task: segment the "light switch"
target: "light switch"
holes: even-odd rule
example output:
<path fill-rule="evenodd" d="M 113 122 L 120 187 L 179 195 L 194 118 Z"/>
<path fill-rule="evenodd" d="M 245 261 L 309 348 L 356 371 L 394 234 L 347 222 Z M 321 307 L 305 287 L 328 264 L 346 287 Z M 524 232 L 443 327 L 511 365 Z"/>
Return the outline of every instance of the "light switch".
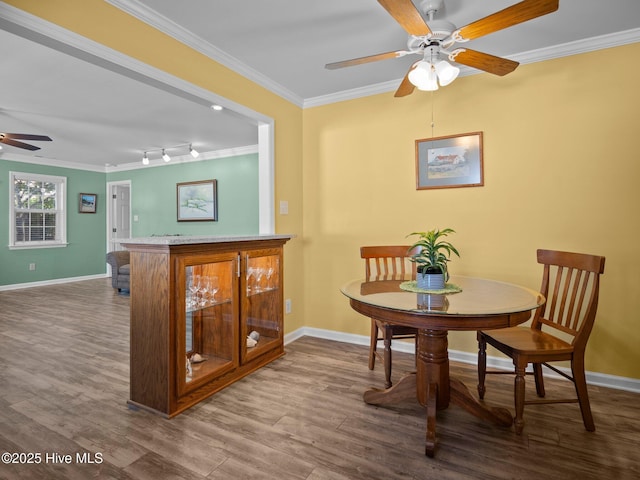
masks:
<path fill-rule="evenodd" d="M 138 215 L 134 215 L 133 217 L 133 221 L 136 222 L 140 221 L 139 220 L 139 219 Z"/>
<path fill-rule="evenodd" d="M 287 215 L 288 213 L 288 201 L 281 200 L 279 204 L 279 210 L 281 215 Z"/>

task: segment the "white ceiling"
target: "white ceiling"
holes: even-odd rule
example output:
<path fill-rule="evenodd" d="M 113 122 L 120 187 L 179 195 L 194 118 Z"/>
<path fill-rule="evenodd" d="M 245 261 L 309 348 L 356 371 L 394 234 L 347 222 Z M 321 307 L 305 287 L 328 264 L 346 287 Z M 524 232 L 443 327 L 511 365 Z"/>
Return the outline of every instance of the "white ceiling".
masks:
<path fill-rule="evenodd" d="M 16 9 L 0 2 L 0 43 L 3 48 L 0 81 L 0 131 L 51 135 L 53 142 L 33 142 L 43 148 L 33 153 L 4 145 L 0 158 L 35 158 L 44 163 L 82 165 L 94 169 L 110 169 L 138 164 L 143 151 L 152 149 L 152 161 L 160 156 L 159 148 L 191 143 L 199 151 L 215 151 L 257 145 L 257 122 L 227 110 L 217 114 L 208 107 L 209 98 L 175 94 L 175 88 L 159 88 L 153 79 L 126 71 L 111 62 L 83 54 L 34 27 L 16 19 Z M 326 63 L 406 48 L 407 34 L 375 0 L 191 0 L 187 3 L 170 0 L 106 0 L 299 105 L 308 106 L 381 91 L 393 92 L 416 56 L 410 56 L 336 70 L 325 70 Z M 472 41 L 468 45 L 472 49 L 517 60 L 521 63 L 640 41 L 640 0 L 561 0 L 557 12 Z M 460 27 L 517 2 L 513 0 L 445 0 L 445 8 L 435 18 L 443 17 Z M 171 155 L 186 155 L 187 147 L 168 151 Z M 478 73 L 467 67 L 462 74 Z"/>

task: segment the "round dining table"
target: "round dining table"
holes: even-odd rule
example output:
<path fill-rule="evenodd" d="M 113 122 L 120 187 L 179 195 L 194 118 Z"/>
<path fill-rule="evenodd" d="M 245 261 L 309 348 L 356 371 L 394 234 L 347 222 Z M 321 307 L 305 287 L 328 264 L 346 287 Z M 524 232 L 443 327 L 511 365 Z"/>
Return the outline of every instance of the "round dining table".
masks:
<path fill-rule="evenodd" d="M 461 381 L 449 376 L 448 341 L 448 331 L 472 331 L 496 329 L 514 326 L 527 321 L 531 316 L 532 311 L 544 304 L 546 298 L 538 292 L 522 286 L 488 279 L 452 275 L 444 290 L 433 292 L 420 290 L 409 279 L 393 280 L 357 280 L 349 282 L 341 288 L 342 293 L 350 299 L 350 305 L 356 312 L 385 324 L 415 327 L 418 332 L 416 346 L 416 371 L 406 375 L 398 382 L 388 389 L 371 388 L 364 393 L 364 402 L 374 405 L 390 405 L 409 398 L 415 398 L 426 408 L 427 416 L 425 455 L 433 457 L 436 445 L 436 411 L 446 409 L 452 402 L 478 417 L 507 427 L 513 424 L 513 417 L 507 409 L 488 406 L 478 401 Z"/>

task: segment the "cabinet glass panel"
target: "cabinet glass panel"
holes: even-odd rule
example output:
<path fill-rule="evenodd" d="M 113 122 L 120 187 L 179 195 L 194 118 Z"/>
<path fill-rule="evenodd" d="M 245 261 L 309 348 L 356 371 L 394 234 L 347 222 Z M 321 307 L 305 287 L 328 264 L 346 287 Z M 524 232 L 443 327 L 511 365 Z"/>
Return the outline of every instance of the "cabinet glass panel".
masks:
<path fill-rule="evenodd" d="M 223 370 L 234 367 L 234 342 L 237 337 L 236 316 L 233 306 L 233 282 L 235 278 L 234 261 L 218 261 L 209 263 L 185 266 L 184 272 L 185 284 L 185 298 L 184 335 L 179 359 L 184 357 L 184 379 L 187 387 L 213 374 L 218 375 Z"/>
<path fill-rule="evenodd" d="M 280 321 L 282 306 L 280 259 L 277 253 L 272 254 L 268 251 L 252 252 L 246 256 L 245 286 L 243 306 L 242 333 L 245 344 L 242 349 L 244 361 L 260 354 L 265 351 L 280 345 L 281 330 Z"/>

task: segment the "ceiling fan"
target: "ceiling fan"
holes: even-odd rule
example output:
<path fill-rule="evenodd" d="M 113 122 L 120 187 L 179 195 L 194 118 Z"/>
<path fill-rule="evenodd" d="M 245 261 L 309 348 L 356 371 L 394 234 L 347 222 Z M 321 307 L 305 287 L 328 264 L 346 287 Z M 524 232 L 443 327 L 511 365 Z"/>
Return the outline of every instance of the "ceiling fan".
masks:
<path fill-rule="evenodd" d="M 363 64 L 413 54 L 423 55 L 423 59 L 413 64 L 402 81 L 394 96 L 401 97 L 411 94 L 416 86 L 422 90 L 437 90 L 439 81 L 441 87 L 450 83 L 457 77 L 459 69 L 442 60 L 441 56 L 447 57 L 449 61 L 458 63 L 501 76 L 506 75 L 514 70 L 520 64 L 514 61 L 462 47 L 454 48 L 455 44 L 462 43 L 556 11 L 559 6 L 559 0 L 525 0 L 469 24 L 460 28 L 445 20 L 434 20 L 434 14 L 442 8 L 444 0 L 421 0 L 420 7 L 428 18 L 426 21 L 411 0 L 377 0 L 387 11 L 409 34 L 407 50 L 394 51 L 326 64 L 325 68 L 334 69 Z"/>
<path fill-rule="evenodd" d="M 27 134 L 11 133 L 0 133 L 0 142 L 8 145 L 32 151 L 39 150 L 40 147 L 29 144 L 19 141 L 19 140 L 42 141 L 53 141 L 50 137 L 42 135 Z"/>

